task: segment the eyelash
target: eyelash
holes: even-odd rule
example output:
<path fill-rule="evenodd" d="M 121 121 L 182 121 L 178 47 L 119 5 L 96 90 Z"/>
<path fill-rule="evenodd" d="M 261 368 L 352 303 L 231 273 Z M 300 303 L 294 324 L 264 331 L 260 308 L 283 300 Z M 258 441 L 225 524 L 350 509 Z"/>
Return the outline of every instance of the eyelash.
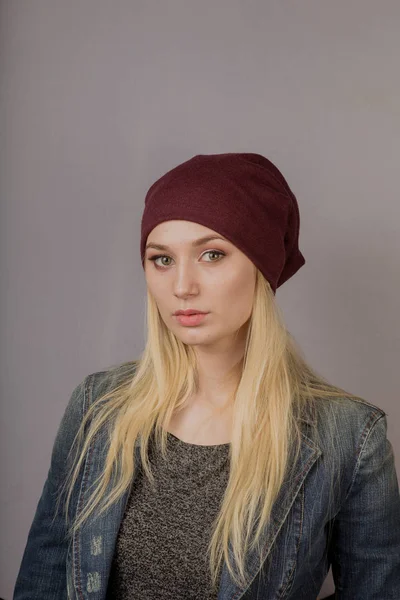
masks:
<path fill-rule="evenodd" d="M 167 257 L 172 258 L 167 255 L 156 255 L 147 259 L 153 262 L 154 262 L 159 258 Z M 218 254 L 225 257 L 225 253 L 215 250 L 210 250 L 203 253 L 206 254 L 211 253 Z M 169 267 L 167 266 L 160 266 L 155 264 L 154 266 L 159 269 L 165 269 Z M 215 262 L 219 262 L 219 260 L 215 260 L 213 261 L 208 261 L 212 263 Z"/>

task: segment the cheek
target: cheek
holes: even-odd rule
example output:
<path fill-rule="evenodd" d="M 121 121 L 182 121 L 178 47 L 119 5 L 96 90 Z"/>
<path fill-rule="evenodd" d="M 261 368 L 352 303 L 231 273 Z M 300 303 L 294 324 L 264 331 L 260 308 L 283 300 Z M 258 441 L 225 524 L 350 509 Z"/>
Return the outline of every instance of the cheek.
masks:
<path fill-rule="evenodd" d="M 241 278 L 243 279 L 227 282 L 221 282 L 217 289 L 221 292 L 214 297 L 218 303 L 221 314 L 230 314 L 233 320 L 242 321 L 246 321 L 249 317 L 252 310 L 254 294 L 254 284 L 246 278 L 247 279 Z"/>
<path fill-rule="evenodd" d="M 147 287 L 152 295 L 157 298 L 162 296 L 162 289 L 166 285 L 162 283 L 159 278 L 156 277 L 150 272 L 151 266 L 150 266 L 146 275 L 145 279 Z"/>
<path fill-rule="evenodd" d="M 150 277 L 146 277 L 146 282 L 147 288 L 154 301 L 157 305 L 161 313 L 163 312 L 163 308 L 166 303 L 166 299 L 165 286 L 160 285 L 154 280 Z"/>

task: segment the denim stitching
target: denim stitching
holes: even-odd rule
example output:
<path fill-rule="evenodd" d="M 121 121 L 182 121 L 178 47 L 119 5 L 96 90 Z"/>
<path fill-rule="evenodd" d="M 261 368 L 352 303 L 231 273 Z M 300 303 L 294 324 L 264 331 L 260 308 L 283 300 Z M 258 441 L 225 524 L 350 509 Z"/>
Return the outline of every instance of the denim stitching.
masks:
<path fill-rule="evenodd" d="M 374 412 L 370 417 L 363 429 L 360 438 L 360 442 L 357 447 L 357 451 L 358 455 L 351 482 L 348 492 L 345 497 L 343 503 L 345 503 L 351 492 L 356 478 L 358 473 L 364 449 L 370 435 L 373 429 L 377 422 L 384 418 L 384 415 L 378 416 Z"/>
<path fill-rule="evenodd" d="M 310 463 L 314 460 L 314 456 L 311 456 L 308 461 L 306 461 L 305 465 L 302 471 L 295 481 L 297 486 L 298 482 L 302 477 L 305 473 L 309 467 Z M 286 513 L 286 514 L 282 520 L 280 527 L 277 530 L 272 540 L 272 546 L 279 532 L 282 527 L 293 504 L 294 500 L 293 501 Z M 241 590 L 230 599 L 232 600 L 238 600 L 246 592 Z M 304 441 L 308 444 L 307 445 L 315 451 L 316 447 L 309 444 L 303 436 Z M 249 586 L 253 582 L 259 570 L 258 570 L 254 576 L 249 583 Z M 264 561 L 267 558 L 265 557 Z"/>
<path fill-rule="evenodd" d="M 75 532 L 73 539 L 73 548 L 75 549 L 76 559 L 74 562 L 74 573 L 75 583 L 81 600 L 84 600 L 81 584 L 81 580 L 78 576 L 81 566 L 81 562 L 80 545 L 77 539 L 78 532 Z M 89 449 L 85 463 L 82 480 L 79 499 L 76 512 L 78 515 L 82 506 L 84 495 L 84 490 L 90 469 L 90 463 L 94 446 L 93 442 Z M 93 377 L 89 376 L 86 381 L 84 395 L 85 399 L 87 395 L 89 400 L 86 407 L 89 407 L 91 403 L 91 395 L 93 384 Z"/>
<path fill-rule="evenodd" d="M 293 577 L 296 570 L 297 557 L 299 550 L 301 542 L 303 531 L 304 509 L 304 500 L 305 496 L 304 483 L 299 490 L 299 494 L 301 494 L 300 523 L 299 532 L 299 536 L 298 541 L 296 547 L 296 561 L 288 577 L 287 582 L 285 586 L 280 595 L 282 597 L 286 592 L 293 580 Z"/>

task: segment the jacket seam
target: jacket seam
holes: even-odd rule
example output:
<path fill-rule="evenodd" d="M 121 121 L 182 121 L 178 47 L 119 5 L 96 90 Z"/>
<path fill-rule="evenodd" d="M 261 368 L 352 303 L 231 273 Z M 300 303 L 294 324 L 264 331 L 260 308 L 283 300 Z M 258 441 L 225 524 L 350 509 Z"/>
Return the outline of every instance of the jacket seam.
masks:
<path fill-rule="evenodd" d="M 76 561 L 74 561 L 74 575 L 75 583 L 80 599 L 84 600 L 81 578 L 79 574 L 81 567 L 81 552 L 79 540 L 77 538 L 79 532 L 75 532 L 73 539 L 73 544 L 76 554 Z M 91 444 L 85 461 L 80 492 L 80 497 L 77 506 L 76 515 L 79 515 L 82 507 L 85 487 L 90 469 L 90 464 L 94 445 Z M 91 403 L 91 394 L 93 387 L 93 374 L 86 378 L 84 389 L 84 400 L 88 397 L 88 402 L 84 401 L 84 406 L 82 417 L 88 409 Z"/>
<path fill-rule="evenodd" d="M 301 506 L 300 519 L 299 536 L 298 541 L 296 545 L 296 559 L 292 569 L 289 574 L 287 582 L 285 586 L 280 595 L 282 597 L 287 591 L 293 582 L 294 575 L 296 571 L 298 554 L 301 543 L 303 533 L 304 511 L 305 498 L 304 481 L 298 494 L 301 494 Z"/>
<path fill-rule="evenodd" d="M 363 429 L 360 437 L 360 441 L 357 448 L 358 455 L 352 478 L 349 489 L 343 501 L 343 505 L 346 502 L 353 488 L 355 480 L 359 472 L 360 465 L 363 457 L 363 453 L 365 449 L 367 443 L 372 432 L 377 423 L 385 417 L 385 413 L 378 416 L 374 412 L 370 417 Z"/>
<path fill-rule="evenodd" d="M 375 416 L 379 416 L 378 417 L 386 415 L 386 412 L 381 408 L 369 402 L 363 398 L 356 397 L 352 397 L 351 400 L 357 403 L 366 406 L 374 410 Z"/>
<path fill-rule="evenodd" d="M 358 447 L 358 456 L 354 470 L 352 480 L 347 494 L 342 504 L 344 504 L 352 491 L 355 480 L 359 471 L 363 453 L 365 449 L 367 442 L 373 430 L 376 425 L 381 419 L 385 417 L 385 413 L 378 416 L 374 412 L 370 417 L 363 429 Z M 338 593 L 338 585 L 341 585 L 342 575 L 340 570 L 338 575 L 336 583 L 335 598 L 339 598 Z M 334 521 L 336 520 L 341 508 L 335 516 Z M 333 547 L 333 555 L 336 555 L 335 549 Z"/>

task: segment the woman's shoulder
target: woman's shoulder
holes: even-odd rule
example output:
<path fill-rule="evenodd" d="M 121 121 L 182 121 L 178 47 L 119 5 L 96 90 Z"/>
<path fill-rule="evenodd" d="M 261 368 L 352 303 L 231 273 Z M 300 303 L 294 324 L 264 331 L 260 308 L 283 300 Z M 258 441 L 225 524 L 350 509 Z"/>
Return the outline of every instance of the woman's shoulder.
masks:
<path fill-rule="evenodd" d="M 361 397 L 349 394 L 349 395 L 344 394 L 340 396 L 332 396 L 316 398 L 313 404 L 313 408 L 317 417 L 321 420 L 338 420 L 344 424 L 347 422 L 350 424 L 362 424 L 365 422 L 374 421 L 387 415 L 383 408 Z"/>
<path fill-rule="evenodd" d="M 64 414 L 63 421 L 66 427 L 73 426 L 75 421 L 81 421 L 85 414 L 96 400 L 131 379 L 135 372 L 138 361 L 133 361 L 123 362 L 111 365 L 101 370 L 95 371 L 88 374 L 79 382 L 73 390 Z"/>
<path fill-rule="evenodd" d="M 387 429 L 387 413 L 379 406 L 361 397 L 343 394 L 343 396 L 318 397 L 314 400 L 312 410 L 314 418 L 313 422 L 315 438 L 322 451 L 329 454 L 335 447 L 341 454 L 356 457 L 373 431 L 379 430 L 379 437 L 384 441 Z"/>
<path fill-rule="evenodd" d="M 132 379 L 138 364 L 137 360 L 121 362 L 109 366 L 101 370 L 90 373 L 85 377 L 84 382 L 86 392 L 89 396 L 89 402 L 90 404 L 100 396 L 109 392 Z"/>

